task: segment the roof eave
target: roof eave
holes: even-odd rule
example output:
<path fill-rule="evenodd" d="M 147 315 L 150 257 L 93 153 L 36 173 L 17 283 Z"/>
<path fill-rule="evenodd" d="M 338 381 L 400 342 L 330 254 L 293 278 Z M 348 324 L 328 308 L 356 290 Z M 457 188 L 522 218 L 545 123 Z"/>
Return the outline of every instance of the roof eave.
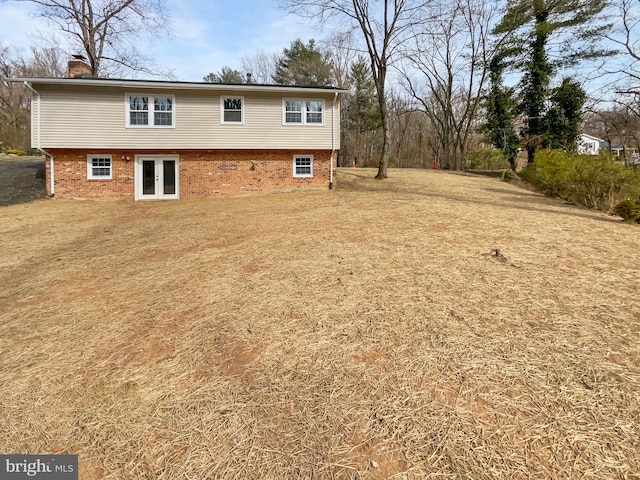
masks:
<path fill-rule="evenodd" d="M 36 78 L 6 78 L 5 81 L 16 83 L 27 82 L 34 85 L 64 85 L 98 87 L 110 87 L 160 89 L 214 91 L 240 91 L 286 92 L 325 93 L 348 93 L 348 90 L 332 87 L 308 87 L 273 85 L 257 84 L 225 84 L 194 82 L 181 82 L 138 80 L 123 80 L 87 78 Z"/>

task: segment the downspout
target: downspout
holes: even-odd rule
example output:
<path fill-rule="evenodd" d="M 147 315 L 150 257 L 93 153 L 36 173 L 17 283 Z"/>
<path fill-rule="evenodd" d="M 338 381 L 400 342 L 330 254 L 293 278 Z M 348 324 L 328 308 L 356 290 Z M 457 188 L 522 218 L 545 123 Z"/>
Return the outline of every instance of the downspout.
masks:
<path fill-rule="evenodd" d="M 333 156 L 335 152 L 335 130 L 336 108 L 336 103 L 338 96 L 338 92 L 335 92 L 334 97 L 332 112 L 332 147 L 330 159 L 330 178 L 329 189 L 331 190 L 333 187 Z"/>
<path fill-rule="evenodd" d="M 36 127 L 36 149 L 44 154 L 49 157 L 50 163 L 50 195 L 52 198 L 55 194 L 54 165 L 54 156 L 48 152 L 41 148 L 41 110 L 40 93 L 33 88 L 27 81 L 23 81 L 25 87 L 26 87 L 34 93 L 36 97 L 36 114 L 37 118 Z"/>
<path fill-rule="evenodd" d="M 54 169 L 54 156 L 45 150 L 43 149 L 38 147 L 38 150 L 48 156 L 50 161 L 50 197 L 54 197 L 55 193 Z"/>

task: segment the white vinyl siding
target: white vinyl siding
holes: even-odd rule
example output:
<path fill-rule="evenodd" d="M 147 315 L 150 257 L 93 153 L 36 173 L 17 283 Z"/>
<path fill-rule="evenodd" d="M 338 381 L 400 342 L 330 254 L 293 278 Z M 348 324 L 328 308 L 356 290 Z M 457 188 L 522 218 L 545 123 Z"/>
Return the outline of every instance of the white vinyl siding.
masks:
<path fill-rule="evenodd" d="M 277 92 L 243 92 L 243 126 L 221 123 L 222 106 L 220 96 L 238 98 L 233 92 L 176 91 L 172 93 L 175 99 L 173 105 L 174 127 L 170 129 L 145 127 L 127 128 L 125 117 L 127 112 L 123 105 L 126 90 L 119 88 L 66 87 L 45 85 L 36 85 L 41 94 L 41 148 L 132 149 L 156 148 L 161 149 L 298 149 L 303 150 L 340 148 L 339 109 L 333 107 L 334 94 L 330 93 L 324 99 L 324 124 L 313 128 L 293 128 L 283 124 L 283 96 Z M 165 96 L 165 91 L 160 95 L 154 92 L 136 91 L 136 95 Z"/>

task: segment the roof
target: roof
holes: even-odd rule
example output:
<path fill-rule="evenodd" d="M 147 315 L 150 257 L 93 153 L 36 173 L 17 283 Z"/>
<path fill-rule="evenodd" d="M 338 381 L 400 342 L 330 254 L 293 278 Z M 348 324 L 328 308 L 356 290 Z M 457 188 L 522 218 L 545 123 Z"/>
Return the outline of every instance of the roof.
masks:
<path fill-rule="evenodd" d="M 587 137 L 588 139 L 596 141 L 601 143 L 606 141 L 604 140 L 599 138 L 588 134 L 582 133 L 579 135 L 582 137 Z"/>
<path fill-rule="evenodd" d="M 148 80 L 107 79 L 103 78 L 54 78 L 35 77 L 31 78 L 7 78 L 6 81 L 17 83 L 22 83 L 26 82 L 33 85 L 58 85 L 104 87 L 144 88 L 182 90 L 237 91 L 242 92 L 259 91 L 299 93 L 335 93 L 339 94 L 348 92 L 348 90 L 332 87 L 309 87 L 262 84 L 228 84 L 216 83 Z"/>

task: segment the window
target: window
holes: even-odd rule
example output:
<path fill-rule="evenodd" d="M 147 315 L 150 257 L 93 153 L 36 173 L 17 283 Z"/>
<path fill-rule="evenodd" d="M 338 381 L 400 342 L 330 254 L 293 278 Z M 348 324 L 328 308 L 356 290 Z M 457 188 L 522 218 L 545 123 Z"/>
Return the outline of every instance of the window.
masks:
<path fill-rule="evenodd" d="M 284 117 L 284 125 L 322 125 L 324 122 L 324 100 L 306 100 L 286 99 L 283 101 Z"/>
<path fill-rule="evenodd" d="M 173 122 L 173 99 L 169 97 L 154 97 L 154 125 L 159 126 L 172 126 Z"/>
<path fill-rule="evenodd" d="M 304 156 L 294 156 L 293 165 L 293 177 L 313 177 L 313 156 L 309 155 Z"/>
<path fill-rule="evenodd" d="M 148 97 L 131 96 L 129 99 L 129 125 L 148 125 Z"/>
<path fill-rule="evenodd" d="M 91 180 L 108 180 L 112 179 L 112 159 L 111 155 L 87 155 L 87 178 Z"/>
<path fill-rule="evenodd" d="M 159 96 L 143 95 L 127 95 L 127 126 L 136 126 L 174 127 L 174 96 L 166 95 Z"/>
<path fill-rule="evenodd" d="M 306 100 L 286 99 L 283 101 L 284 117 L 284 125 L 322 125 L 324 122 L 324 100 Z"/>
<path fill-rule="evenodd" d="M 244 97 L 221 97 L 221 108 L 222 114 L 221 123 L 231 123 L 242 124 L 244 120 L 243 117 L 243 111 Z"/>
<path fill-rule="evenodd" d="M 302 101 L 298 100 L 285 100 L 285 123 L 302 124 Z"/>
<path fill-rule="evenodd" d="M 306 101 L 306 123 L 321 124 L 323 123 L 322 114 L 323 116 L 323 101 Z"/>
<path fill-rule="evenodd" d="M 285 99 L 283 102 L 284 118 L 284 124 L 305 124 L 322 125 L 323 123 L 324 101 L 320 100 Z"/>

